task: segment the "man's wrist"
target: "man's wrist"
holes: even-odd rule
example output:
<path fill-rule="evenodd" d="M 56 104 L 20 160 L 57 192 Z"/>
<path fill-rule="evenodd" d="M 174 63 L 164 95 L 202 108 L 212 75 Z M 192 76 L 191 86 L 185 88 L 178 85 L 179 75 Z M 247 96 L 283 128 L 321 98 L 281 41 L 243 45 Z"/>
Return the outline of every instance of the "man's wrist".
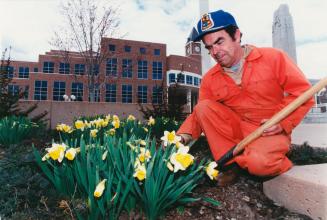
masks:
<path fill-rule="evenodd" d="M 180 142 L 185 145 L 186 145 L 192 140 L 192 136 L 188 134 L 179 134 L 179 135 L 181 138 Z"/>

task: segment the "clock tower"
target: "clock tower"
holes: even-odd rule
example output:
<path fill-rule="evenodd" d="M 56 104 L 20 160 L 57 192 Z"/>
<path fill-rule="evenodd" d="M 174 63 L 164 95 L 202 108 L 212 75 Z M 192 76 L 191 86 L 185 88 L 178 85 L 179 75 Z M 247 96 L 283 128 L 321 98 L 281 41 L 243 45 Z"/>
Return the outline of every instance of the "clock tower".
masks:
<path fill-rule="evenodd" d="M 199 42 L 193 42 L 194 36 L 197 33 L 193 33 L 196 32 L 195 28 L 193 28 L 187 40 L 187 42 L 185 46 L 185 53 L 187 57 L 191 57 L 189 56 L 195 57 L 201 59 L 201 43 Z"/>

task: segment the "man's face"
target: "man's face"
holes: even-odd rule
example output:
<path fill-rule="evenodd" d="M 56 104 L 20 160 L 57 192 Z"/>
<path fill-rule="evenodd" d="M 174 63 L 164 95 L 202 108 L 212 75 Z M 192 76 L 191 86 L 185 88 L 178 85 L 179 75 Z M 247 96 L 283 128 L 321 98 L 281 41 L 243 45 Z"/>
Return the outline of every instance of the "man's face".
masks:
<path fill-rule="evenodd" d="M 218 63 L 223 67 L 230 67 L 235 64 L 239 62 L 242 50 L 240 44 L 240 32 L 237 28 L 237 30 L 235 34 L 235 40 L 232 39 L 225 30 L 222 30 L 215 32 L 210 33 L 205 35 L 202 40 L 205 45 L 206 48 L 217 63 Z"/>

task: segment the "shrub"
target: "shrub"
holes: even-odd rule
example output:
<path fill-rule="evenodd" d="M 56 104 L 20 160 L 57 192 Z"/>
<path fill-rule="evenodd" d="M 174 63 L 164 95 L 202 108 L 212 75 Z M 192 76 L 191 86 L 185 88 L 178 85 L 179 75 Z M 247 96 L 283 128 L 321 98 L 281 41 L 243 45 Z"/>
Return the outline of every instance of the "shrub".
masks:
<path fill-rule="evenodd" d="M 25 117 L 10 116 L 0 119 L 0 144 L 7 146 L 15 144 L 17 144 L 30 137 L 38 126 L 36 123 L 32 122 L 27 118 Z"/>

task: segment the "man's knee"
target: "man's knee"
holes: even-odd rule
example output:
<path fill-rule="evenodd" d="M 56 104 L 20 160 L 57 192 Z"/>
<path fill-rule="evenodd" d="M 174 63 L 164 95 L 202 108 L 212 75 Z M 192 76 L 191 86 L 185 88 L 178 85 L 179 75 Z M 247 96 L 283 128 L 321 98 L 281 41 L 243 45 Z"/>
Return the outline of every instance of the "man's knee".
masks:
<path fill-rule="evenodd" d="M 280 157 L 270 157 L 267 155 L 261 154 L 258 152 L 252 151 L 254 152 L 251 152 L 247 159 L 247 164 L 248 172 L 251 174 L 259 176 L 273 176 L 278 175 L 283 172 L 283 170 L 287 169 L 289 168 L 285 168 L 284 159 L 287 159 L 285 155 L 280 155 Z"/>

